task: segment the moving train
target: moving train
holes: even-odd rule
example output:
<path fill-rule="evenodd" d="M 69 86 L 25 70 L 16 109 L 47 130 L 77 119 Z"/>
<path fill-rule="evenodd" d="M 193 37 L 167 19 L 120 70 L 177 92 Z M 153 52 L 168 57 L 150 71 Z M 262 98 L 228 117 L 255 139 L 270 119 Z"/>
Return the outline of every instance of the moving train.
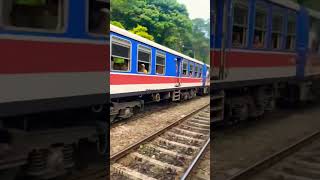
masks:
<path fill-rule="evenodd" d="M 211 104 L 212 122 L 231 122 L 244 120 L 251 117 L 259 117 L 268 111 L 272 111 L 275 107 L 276 102 L 290 102 L 307 101 L 312 100 L 319 88 L 320 68 L 320 13 L 297 4 L 289 0 L 211 0 L 211 21 L 212 25 L 211 38 L 211 93 L 212 99 Z"/>
<path fill-rule="evenodd" d="M 67 0 L 45 1 L 46 4 L 37 7 L 37 11 L 33 11 L 31 6 L 18 5 L 14 0 L 0 1 L 0 109 L 0 179 L 32 178 L 39 179 L 50 179 L 66 173 L 76 168 L 99 164 L 103 164 L 104 159 L 100 158 L 101 162 L 93 162 L 95 156 L 104 156 L 107 152 L 107 140 L 108 130 L 106 124 L 106 116 L 108 110 L 105 106 L 108 102 L 109 89 L 106 85 L 108 78 L 108 62 L 105 58 L 109 56 L 107 24 L 108 20 L 109 0 Z M 103 119 L 99 118 L 103 115 Z"/>
<path fill-rule="evenodd" d="M 210 79 L 209 72 L 210 66 L 198 60 L 192 58 L 137 35 L 115 26 L 110 25 L 110 50 L 111 54 L 110 63 L 110 96 L 111 100 L 110 109 L 110 115 L 111 121 L 118 119 L 124 119 L 131 116 L 136 112 L 142 110 L 145 102 L 158 102 L 162 100 L 168 100 L 177 101 L 190 99 L 199 94 L 207 94 L 209 90 Z"/>

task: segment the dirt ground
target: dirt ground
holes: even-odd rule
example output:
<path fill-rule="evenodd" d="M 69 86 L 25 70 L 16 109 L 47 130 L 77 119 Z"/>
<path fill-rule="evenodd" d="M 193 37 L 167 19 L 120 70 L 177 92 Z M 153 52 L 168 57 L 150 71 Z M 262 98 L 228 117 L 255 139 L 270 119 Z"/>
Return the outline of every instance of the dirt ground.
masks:
<path fill-rule="evenodd" d="M 112 155 L 122 150 L 128 146 L 134 143 L 156 131 L 161 129 L 170 124 L 174 122 L 178 119 L 187 115 L 190 111 L 194 110 L 198 107 L 203 106 L 209 103 L 209 95 L 204 97 L 198 97 L 192 100 L 180 103 L 174 103 L 169 105 L 169 108 L 162 108 L 154 109 L 149 112 L 147 111 L 140 114 L 132 118 L 127 121 L 119 123 L 111 127 L 110 132 L 110 154 Z"/>
<path fill-rule="evenodd" d="M 274 112 L 268 115 L 260 120 L 244 122 L 235 127 L 223 128 L 221 129 L 217 128 L 214 132 L 213 149 L 211 149 L 211 156 L 212 158 L 211 167 L 213 167 L 213 178 L 216 180 L 223 180 L 230 177 L 239 171 L 245 169 L 263 158 L 273 153 L 278 151 L 287 146 L 294 143 L 298 140 L 320 129 L 320 104 L 315 105 L 307 105 Z"/>

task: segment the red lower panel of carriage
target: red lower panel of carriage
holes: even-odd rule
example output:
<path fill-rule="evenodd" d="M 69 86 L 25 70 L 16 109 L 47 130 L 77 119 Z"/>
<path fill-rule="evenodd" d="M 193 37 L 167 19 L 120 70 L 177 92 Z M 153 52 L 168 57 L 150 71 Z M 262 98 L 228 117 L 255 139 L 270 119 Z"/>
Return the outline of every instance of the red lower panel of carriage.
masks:
<path fill-rule="evenodd" d="M 1 61 L 0 74 L 9 74 L 32 73 L 44 73 L 67 72 L 87 72 L 108 71 L 109 63 L 108 59 L 109 55 L 109 48 L 102 44 L 95 44 L 83 42 L 47 42 L 39 41 L 17 40 L 2 40 L 0 42 L 0 51 L 1 49 L 0 57 Z"/>

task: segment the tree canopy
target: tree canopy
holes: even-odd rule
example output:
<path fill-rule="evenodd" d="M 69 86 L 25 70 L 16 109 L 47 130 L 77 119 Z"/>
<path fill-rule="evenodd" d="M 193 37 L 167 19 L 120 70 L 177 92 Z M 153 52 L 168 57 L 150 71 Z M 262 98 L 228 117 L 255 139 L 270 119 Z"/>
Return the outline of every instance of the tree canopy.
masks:
<path fill-rule="evenodd" d="M 191 20 L 185 5 L 177 3 L 177 0 L 129 0 L 131 1 L 123 0 L 111 0 L 111 17 L 112 21 L 116 21 L 123 25 L 125 29 L 129 30 L 139 35 L 180 52 L 193 57 L 195 54 L 195 58 L 208 63 L 210 58 L 209 54 L 210 48 L 209 32 L 210 32 L 209 20 L 197 19 Z"/>

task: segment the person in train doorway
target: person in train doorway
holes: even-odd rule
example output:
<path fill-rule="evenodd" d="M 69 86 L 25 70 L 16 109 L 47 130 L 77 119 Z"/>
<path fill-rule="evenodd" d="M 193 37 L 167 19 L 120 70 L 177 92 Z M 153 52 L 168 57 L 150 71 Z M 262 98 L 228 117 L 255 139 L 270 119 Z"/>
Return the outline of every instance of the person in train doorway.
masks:
<path fill-rule="evenodd" d="M 241 47 L 242 46 L 241 41 L 241 37 L 239 33 L 236 33 L 233 40 L 232 45 L 233 43 L 233 47 Z"/>
<path fill-rule="evenodd" d="M 259 36 L 255 36 L 254 42 L 253 46 L 255 47 L 253 48 L 263 48 L 263 43 L 261 43 Z"/>
<path fill-rule="evenodd" d="M 148 74 L 148 72 L 145 66 L 145 64 L 141 64 L 141 70 L 144 74 Z"/>
<path fill-rule="evenodd" d="M 37 28 L 42 27 L 41 22 L 40 20 L 39 22 L 39 18 L 42 18 L 45 14 L 49 14 L 48 13 L 46 6 L 47 0 L 14 0 L 13 8 L 11 16 L 12 18 L 12 23 L 14 26 L 21 27 Z"/>

